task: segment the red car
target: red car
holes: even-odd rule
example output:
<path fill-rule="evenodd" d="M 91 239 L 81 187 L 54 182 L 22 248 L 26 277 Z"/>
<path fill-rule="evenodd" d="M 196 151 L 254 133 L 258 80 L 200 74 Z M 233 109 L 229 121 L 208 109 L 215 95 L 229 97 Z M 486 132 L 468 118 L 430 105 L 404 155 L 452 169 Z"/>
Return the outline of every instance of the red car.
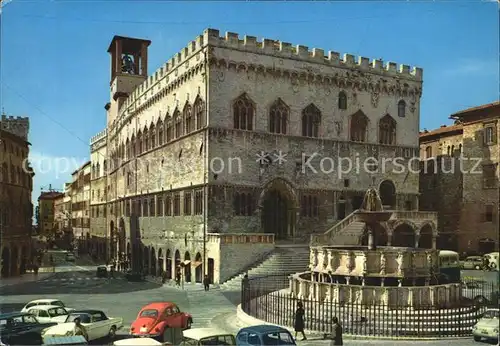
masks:
<path fill-rule="evenodd" d="M 193 322 L 192 317 L 189 313 L 181 312 L 177 305 L 171 302 L 156 302 L 144 306 L 140 311 L 136 319 L 131 326 L 130 333 L 132 336 L 158 338 L 165 342 L 168 335 L 167 328 L 173 328 L 190 329 Z"/>

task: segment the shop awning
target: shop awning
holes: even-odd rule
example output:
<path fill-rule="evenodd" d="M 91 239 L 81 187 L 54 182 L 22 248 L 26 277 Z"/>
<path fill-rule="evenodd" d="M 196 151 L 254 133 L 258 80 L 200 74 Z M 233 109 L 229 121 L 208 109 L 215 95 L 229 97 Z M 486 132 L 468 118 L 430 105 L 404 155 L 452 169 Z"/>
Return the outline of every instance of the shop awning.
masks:
<path fill-rule="evenodd" d="M 195 267 L 195 268 L 203 264 L 201 263 L 203 262 L 198 261 L 197 262 L 193 262 L 193 267 Z"/>
<path fill-rule="evenodd" d="M 185 260 L 181 263 L 184 265 L 188 265 L 192 262 L 189 260 Z"/>

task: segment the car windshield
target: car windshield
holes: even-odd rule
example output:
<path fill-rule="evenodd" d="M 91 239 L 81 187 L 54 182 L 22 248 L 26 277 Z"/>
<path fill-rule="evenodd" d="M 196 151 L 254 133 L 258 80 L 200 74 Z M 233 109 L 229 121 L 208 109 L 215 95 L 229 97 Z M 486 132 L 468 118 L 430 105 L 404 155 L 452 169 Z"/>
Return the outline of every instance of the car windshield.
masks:
<path fill-rule="evenodd" d="M 158 310 L 152 309 L 146 309 L 142 311 L 141 310 L 140 317 L 145 317 L 156 318 L 158 315 Z"/>
<path fill-rule="evenodd" d="M 235 343 L 233 337 L 230 335 L 216 335 L 218 336 L 214 336 L 201 339 L 199 343 L 201 345 L 207 346 L 226 345 L 234 345 Z"/>
<path fill-rule="evenodd" d="M 499 311 L 497 310 L 488 310 L 484 313 L 483 318 L 488 319 L 499 318 Z"/>
<path fill-rule="evenodd" d="M 91 323 L 91 320 L 90 315 L 83 313 L 74 313 L 72 314 L 71 314 L 67 317 L 66 322 L 73 322 L 75 318 L 80 318 L 82 324 L 83 323 Z"/>
<path fill-rule="evenodd" d="M 291 335 L 287 332 L 271 332 L 273 333 L 264 334 L 263 339 L 265 345 L 295 345 L 295 343 Z"/>
<path fill-rule="evenodd" d="M 50 304 L 43 304 L 46 305 L 52 305 L 57 306 L 64 307 L 64 306 L 63 302 L 59 301 L 52 301 L 54 302 L 50 302 Z"/>
<path fill-rule="evenodd" d="M 50 317 L 55 317 L 60 316 L 67 315 L 67 311 L 64 308 L 60 307 L 58 308 L 54 308 L 48 309 L 48 313 Z"/>

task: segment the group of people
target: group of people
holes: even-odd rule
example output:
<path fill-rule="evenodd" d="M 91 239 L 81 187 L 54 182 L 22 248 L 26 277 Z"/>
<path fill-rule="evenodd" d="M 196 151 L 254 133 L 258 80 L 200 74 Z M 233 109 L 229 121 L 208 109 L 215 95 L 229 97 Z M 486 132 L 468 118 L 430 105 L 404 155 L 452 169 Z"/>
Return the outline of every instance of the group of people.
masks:
<path fill-rule="evenodd" d="M 176 268 L 175 277 L 175 282 L 177 287 L 179 287 L 181 286 L 182 274 L 182 269 L 180 265 L 179 264 Z M 204 275 L 203 281 L 204 289 L 205 291 L 209 291 L 211 281 L 208 275 Z"/>
<path fill-rule="evenodd" d="M 294 323 L 295 339 L 299 333 L 302 334 L 303 338 L 302 340 L 307 340 L 305 333 L 305 310 L 301 301 L 297 303 L 297 308 L 295 312 L 295 319 Z M 337 317 L 332 317 L 332 331 L 330 335 L 325 334 L 325 338 L 331 338 L 331 346 L 343 345 L 342 328 Z"/>

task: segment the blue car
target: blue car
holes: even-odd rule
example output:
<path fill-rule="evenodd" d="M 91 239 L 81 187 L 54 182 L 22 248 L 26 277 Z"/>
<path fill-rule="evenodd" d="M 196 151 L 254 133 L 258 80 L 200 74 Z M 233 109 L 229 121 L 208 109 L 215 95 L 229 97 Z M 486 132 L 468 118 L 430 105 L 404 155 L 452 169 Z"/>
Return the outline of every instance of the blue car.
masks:
<path fill-rule="evenodd" d="M 271 345 L 275 346 L 288 345 L 297 345 L 293 337 L 288 330 L 278 326 L 270 325 L 258 325 L 243 328 L 239 331 L 236 337 L 236 346 L 242 346 Z"/>

